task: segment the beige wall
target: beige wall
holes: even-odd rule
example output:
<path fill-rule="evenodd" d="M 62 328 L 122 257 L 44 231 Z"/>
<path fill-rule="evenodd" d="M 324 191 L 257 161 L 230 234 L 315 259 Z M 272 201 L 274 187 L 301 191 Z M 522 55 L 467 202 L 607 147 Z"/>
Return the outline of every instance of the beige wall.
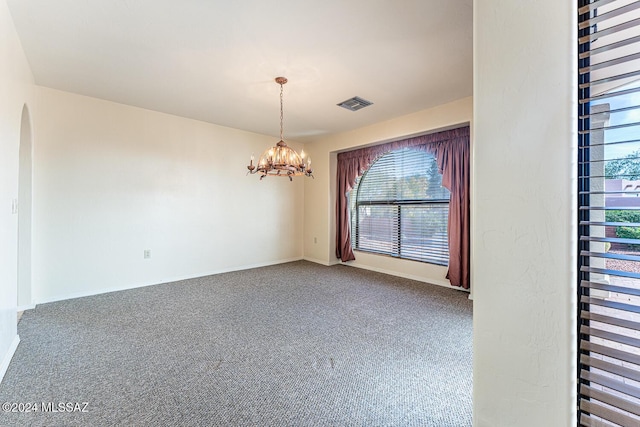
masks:
<path fill-rule="evenodd" d="M 576 115 L 576 3 L 553 0 L 525 1 L 501 0 L 474 0 L 474 203 L 472 283 L 474 287 L 474 423 L 476 427 L 575 426 L 575 311 L 576 261 L 575 257 Z"/>
<path fill-rule="evenodd" d="M 303 181 L 272 177 L 259 181 L 258 176 L 245 176 L 250 154 L 260 153 L 277 142 L 277 138 L 260 135 L 46 88 L 37 87 L 37 108 L 33 114 L 36 145 L 34 160 L 34 223 L 33 270 L 34 298 L 37 303 L 282 262 L 302 258 Z M 151 250 L 151 258 L 143 259 L 144 250 Z"/>
<path fill-rule="evenodd" d="M 354 148 L 403 138 L 469 124 L 472 119 L 472 98 L 466 98 L 457 101 L 348 132 L 339 134 L 307 144 L 306 148 L 313 160 L 315 180 L 305 180 L 304 244 L 305 258 L 328 265 L 339 262 L 335 255 L 335 225 L 336 153 Z M 435 284 L 450 286 L 446 276 L 447 267 L 396 259 L 392 257 L 356 252 L 356 260 L 347 264 L 357 267 L 384 272 Z M 366 113 L 365 111 L 353 114 Z"/>
<path fill-rule="evenodd" d="M 19 173 L 19 159 L 22 112 L 24 106 L 30 104 L 32 98 L 33 78 L 9 13 L 5 0 L 0 0 L 0 210 L 0 381 L 3 376 L 19 340 L 16 329 L 17 285 L 18 265 L 18 214 L 12 207 L 19 197 L 18 177 Z"/>

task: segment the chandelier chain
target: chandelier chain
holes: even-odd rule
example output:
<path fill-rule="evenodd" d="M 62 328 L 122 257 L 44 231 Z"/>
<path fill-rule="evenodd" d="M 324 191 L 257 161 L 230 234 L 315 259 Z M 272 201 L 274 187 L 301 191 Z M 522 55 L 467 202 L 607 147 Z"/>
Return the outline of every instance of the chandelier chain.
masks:
<path fill-rule="evenodd" d="M 283 85 L 284 84 L 280 83 L 280 140 L 283 141 Z"/>

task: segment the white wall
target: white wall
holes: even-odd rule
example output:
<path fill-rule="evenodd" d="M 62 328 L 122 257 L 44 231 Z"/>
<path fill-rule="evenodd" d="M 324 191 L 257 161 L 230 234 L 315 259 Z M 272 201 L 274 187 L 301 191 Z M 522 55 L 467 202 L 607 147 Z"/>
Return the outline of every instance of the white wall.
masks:
<path fill-rule="evenodd" d="M 476 427 L 569 426 L 575 425 L 575 251 L 575 180 L 576 44 L 574 33 L 577 27 L 575 2 L 543 0 L 533 2 L 506 0 L 474 0 L 474 202 L 472 283 L 474 287 L 474 423 Z"/>
<path fill-rule="evenodd" d="M 33 78 L 7 7 L 5 0 L 0 0 L 0 7 L 0 213 L 0 380 L 4 374 L 14 350 L 18 343 L 16 328 L 18 246 L 17 236 L 18 216 L 12 209 L 12 202 L 18 199 L 18 174 L 21 116 L 24 105 L 30 102 L 32 94 Z"/>
<path fill-rule="evenodd" d="M 351 131 L 335 135 L 307 144 L 305 149 L 312 158 L 315 180 L 305 180 L 304 243 L 305 258 L 314 261 L 329 265 L 339 262 L 335 255 L 335 215 L 336 165 L 337 153 L 358 147 L 400 139 L 411 136 L 469 124 L 472 118 L 472 98 L 465 98 L 457 101 Z M 384 272 L 431 283 L 449 286 L 449 282 L 446 278 L 447 267 L 396 259 L 391 257 L 371 254 L 357 251 L 356 260 L 347 264 L 357 267 Z M 345 112 L 345 114 L 367 114 L 366 110 L 356 113 Z"/>
<path fill-rule="evenodd" d="M 302 258 L 302 241 L 304 194 L 303 179 L 267 178 L 260 182 L 257 176 L 244 176 L 251 153 L 258 155 L 277 142 L 277 137 L 264 136 L 37 86 L 37 109 L 33 113 L 35 146 L 34 155 L 33 288 L 37 303 L 275 263 Z M 151 259 L 142 258 L 145 249 L 151 250 Z"/>
<path fill-rule="evenodd" d="M 32 160 L 33 144 L 31 132 L 31 122 L 29 110 L 25 104 L 22 112 L 19 159 L 18 232 L 18 288 L 17 302 L 19 311 L 27 309 L 33 308 L 31 290 L 31 246 L 32 236 L 31 231 L 32 209 Z"/>

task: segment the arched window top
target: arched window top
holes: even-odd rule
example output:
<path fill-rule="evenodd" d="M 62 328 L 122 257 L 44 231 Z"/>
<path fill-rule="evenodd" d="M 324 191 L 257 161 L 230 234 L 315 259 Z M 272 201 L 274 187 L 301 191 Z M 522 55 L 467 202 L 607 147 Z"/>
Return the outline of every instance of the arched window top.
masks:
<path fill-rule="evenodd" d="M 450 192 L 442 186 L 442 176 L 438 171 L 434 155 L 426 151 L 412 148 L 406 148 L 386 153 L 374 162 L 358 181 L 357 186 L 357 201 L 399 201 L 403 202 L 410 201 L 449 200 Z"/>

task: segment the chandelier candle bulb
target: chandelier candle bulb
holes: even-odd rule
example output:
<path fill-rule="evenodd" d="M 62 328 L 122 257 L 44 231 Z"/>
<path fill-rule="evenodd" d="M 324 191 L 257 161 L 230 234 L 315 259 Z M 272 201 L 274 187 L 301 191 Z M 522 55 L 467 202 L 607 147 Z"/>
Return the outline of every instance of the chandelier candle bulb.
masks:
<path fill-rule="evenodd" d="M 274 80 L 280 85 L 280 141 L 273 147 L 265 151 L 259 159 L 257 168 L 253 166 L 254 155 L 252 154 L 248 168 L 249 173 L 254 174 L 259 172 L 261 181 L 266 175 L 288 177 L 291 182 L 294 176 L 306 175 L 313 178 L 312 172 L 309 166 L 303 160 L 305 154 L 303 150 L 300 155 L 286 144 L 283 139 L 283 85 L 287 83 L 287 79 L 283 77 L 278 77 Z"/>

